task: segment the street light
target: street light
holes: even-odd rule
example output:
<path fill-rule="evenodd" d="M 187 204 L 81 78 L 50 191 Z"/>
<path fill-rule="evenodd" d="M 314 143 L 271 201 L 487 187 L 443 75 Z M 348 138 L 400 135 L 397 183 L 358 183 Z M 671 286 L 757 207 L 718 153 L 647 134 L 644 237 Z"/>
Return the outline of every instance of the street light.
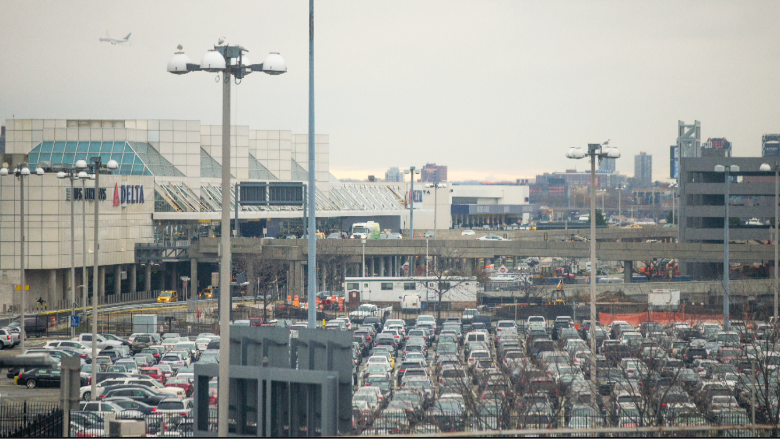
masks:
<path fill-rule="evenodd" d="M 75 308 L 76 304 L 75 297 L 76 293 L 75 276 L 75 219 L 74 211 L 75 207 L 74 203 L 75 199 L 74 186 L 74 181 L 80 179 L 76 168 L 71 168 L 66 171 L 61 171 L 57 173 L 57 179 L 69 179 L 70 183 L 70 200 L 71 238 L 71 273 L 70 292 L 71 314 L 71 322 L 75 314 Z M 75 337 L 75 328 L 71 323 L 70 327 L 71 337 Z M 85 236 L 82 241 L 86 242 Z"/>
<path fill-rule="evenodd" d="M 730 199 L 729 192 L 729 172 L 740 172 L 739 165 L 726 165 L 716 165 L 713 171 L 725 174 L 725 180 L 724 203 L 725 208 L 724 233 L 724 253 L 723 272 L 724 292 L 723 303 L 724 325 L 724 331 L 728 332 L 730 329 L 729 292 L 729 203 Z"/>
<path fill-rule="evenodd" d="M 595 184 L 596 162 L 606 158 L 620 158 L 620 153 L 617 148 L 608 146 L 608 141 L 601 144 L 588 144 L 588 149 L 585 150 L 580 147 L 572 147 L 567 151 L 566 156 L 571 159 L 581 159 L 589 156 L 591 160 L 590 203 L 590 260 L 591 264 L 590 271 L 590 319 L 591 379 L 593 383 L 593 388 L 597 389 L 596 366 L 596 341 L 595 330 L 597 321 L 596 316 L 596 220 Z"/>
<path fill-rule="evenodd" d="M 672 225 L 675 225 L 675 210 L 676 194 L 678 186 L 679 186 L 678 183 L 673 183 L 669 186 L 672 190 Z"/>
<path fill-rule="evenodd" d="M 428 183 L 424 185 L 427 188 L 434 188 L 435 201 L 434 212 L 434 237 L 436 237 L 437 231 L 437 206 L 438 208 L 437 197 L 438 189 L 447 187 L 446 183 Z"/>
<path fill-rule="evenodd" d="M 86 187 L 86 180 L 90 179 L 89 174 L 85 171 L 87 164 L 85 160 L 77 160 L 75 167 L 78 169 L 82 169 L 77 175 L 82 183 L 82 216 L 83 220 L 82 229 L 82 257 L 83 261 L 82 272 L 82 276 L 83 288 L 82 292 L 83 300 L 83 317 L 86 323 L 87 316 L 88 288 L 87 253 L 86 226 L 87 219 L 86 214 L 86 200 L 84 199 L 84 195 Z"/>
<path fill-rule="evenodd" d="M 780 162 L 775 162 L 775 165 L 770 165 L 765 163 L 760 166 L 760 171 L 765 172 L 769 172 L 774 171 L 775 175 L 774 222 L 774 237 L 773 241 L 775 254 L 774 259 L 774 312 L 775 326 L 777 325 L 778 315 L 778 237 L 778 218 L 780 214 L 778 207 L 780 188 Z"/>
<path fill-rule="evenodd" d="M 624 185 L 618 185 L 617 188 L 619 190 L 618 205 L 618 211 L 619 209 L 618 216 L 618 225 L 622 225 L 622 212 L 621 208 L 622 208 L 621 204 L 622 200 L 622 190 L 626 188 L 626 186 Z"/>
<path fill-rule="evenodd" d="M 420 170 L 417 170 L 413 165 L 408 169 L 404 170 L 404 174 L 411 174 L 410 202 L 410 232 L 409 239 L 414 239 L 413 215 L 414 209 L 414 185 L 415 175 L 420 175 Z"/>
<path fill-rule="evenodd" d="M 19 163 L 11 174 L 7 168 L 0 169 L 0 176 L 7 176 L 12 175 L 18 178 L 20 189 L 20 304 L 21 308 L 20 317 L 20 349 L 23 354 L 25 350 L 25 292 L 24 243 L 24 227 L 25 223 L 24 216 L 24 177 L 32 175 L 26 163 Z M 38 166 L 34 175 L 43 176 L 45 173 L 43 169 Z"/>
<path fill-rule="evenodd" d="M 261 64 L 251 64 L 245 54 L 248 50 L 241 46 L 224 44 L 221 38 L 218 44 L 204 55 L 200 65 L 191 63 L 180 44 L 167 66 L 167 71 L 174 74 L 185 74 L 192 71 L 203 71 L 222 74 L 223 97 L 222 104 L 222 215 L 221 219 L 222 231 L 220 240 L 221 250 L 220 285 L 225 286 L 229 289 L 231 271 L 230 224 L 230 141 L 231 128 L 230 123 L 230 82 L 232 74 L 238 84 L 246 75 L 258 71 L 273 75 L 284 74 L 287 70 L 285 62 L 279 53 L 271 52 Z M 219 367 L 219 382 L 218 399 L 223 402 L 218 406 L 218 435 L 224 437 L 228 435 L 229 361 L 222 361 Z M 220 294 L 220 320 L 223 324 L 220 330 L 220 358 L 229 359 L 230 333 L 230 294 Z M 310 151 L 311 149 L 313 132 L 309 134 Z M 316 245 L 310 238 L 309 247 Z M 311 236 L 315 230 L 310 230 Z M 310 251 L 310 261 L 313 256 Z M 315 270 L 312 265 L 309 270 Z M 310 153 L 310 163 L 312 158 Z"/>
<path fill-rule="evenodd" d="M 90 178 L 95 180 L 94 209 L 94 217 L 93 228 L 94 232 L 93 269 L 93 296 L 92 305 L 93 309 L 92 334 L 92 376 L 97 377 L 97 362 L 95 361 L 97 357 L 97 331 L 98 309 L 99 293 L 98 289 L 99 285 L 98 279 L 99 265 L 99 259 L 98 255 L 99 247 L 99 214 L 100 186 L 99 182 L 101 171 L 106 171 L 110 174 L 113 170 L 118 169 L 118 162 L 112 159 L 103 165 L 101 156 L 90 157 L 91 163 L 87 164 L 85 161 L 79 160 L 76 167 L 85 166 L 80 169 L 88 169 L 92 171 Z M 93 399 L 97 397 L 97 380 L 93 379 L 91 385 L 91 396 Z"/>

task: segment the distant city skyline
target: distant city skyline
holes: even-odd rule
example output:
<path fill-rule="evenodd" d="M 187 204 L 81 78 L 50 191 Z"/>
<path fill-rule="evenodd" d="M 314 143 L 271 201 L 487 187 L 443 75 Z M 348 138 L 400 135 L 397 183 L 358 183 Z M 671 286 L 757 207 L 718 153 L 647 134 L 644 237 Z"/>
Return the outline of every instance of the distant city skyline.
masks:
<path fill-rule="evenodd" d="M 668 181 L 667 156 L 677 137 L 677 121 L 701 121 L 701 139 L 724 137 L 734 144 L 733 156 L 760 156 L 762 135 L 780 132 L 775 103 L 780 101 L 780 26 L 776 25 L 780 1 L 666 0 L 634 3 L 616 0 L 549 2 L 434 0 L 428 2 L 333 0 L 315 5 L 315 130 L 330 137 L 331 172 L 339 178 L 382 176 L 388 167 L 441 162 L 449 166 L 449 180 L 512 180 L 565 169 L 567 148 L 608 140 L 622 151 L 615 170 L 627 176 L 633 173 L 632 157 L 642 150 L 657 157 L 653 180 Z M 6 85 L 0 105 L 0 118 L 78 118 L 199 120 L 217 126 L 221 121 L 221 87 L 206 75 L 175 76 L 166 72 L 166 64 L 180 43 L 194 64 L 220 39 L 246 47 L 253 62 L 260 63 L 269 52 L 281 52 L 289 71 L 273 79 L 255 72 L 233 88 L 232 123 L 267 130 L 307 131 L 308 79 L 308 2 L 273 1 L 233 1 L 230 14 L 202 13 L 214 6 L 204 0 L 156 2 L 108 2 L 84 0 L 77 3 L 31 0 L 23 2 L 0 2 L 0 44 L 6 65 L 25 67 L 0 69 L 0 81 Z M 130 42 L 118 46 L 99 42 L 108 32 L 116 38 L 132 33 Z"/>

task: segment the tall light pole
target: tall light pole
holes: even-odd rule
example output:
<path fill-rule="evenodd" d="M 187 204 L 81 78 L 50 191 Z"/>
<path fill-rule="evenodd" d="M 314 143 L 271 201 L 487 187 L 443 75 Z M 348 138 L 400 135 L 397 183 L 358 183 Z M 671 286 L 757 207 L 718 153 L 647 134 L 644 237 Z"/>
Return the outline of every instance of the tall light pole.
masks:
<path fill-rule="evenodd" d="M 287 69 L 283 58 L 277 53 L 270 53 L 261 64 L 251 64 L 245 53 L 249 51 L 241 46 L 224 44 L 221 38 L 218 44 L 204 55 L 200 64 L 193 64 L 183 51 L 181 45 L 167 64 L 167 71 L 174 74 L 185 74 L 192 71 L 203 71 L 221 74 L 223 91 L 222 110 L 222 182 L 221 223 L 222 231 L 220 239 L 221 250 L 220 271 L 220 313 L 220 357 L 224 359 L 219 366 L 219 377 L 218 400 L 222 402 L 218 406 L 218 436 L 225 437 L 228 433 L 229 370 L 230 320 L 231 302 L 230 297 L 231 259 L 230 236 L 230 88 L 231 75 L 239 82 L 248 74 L 258 71 L 273 75 L 284 74 Z M 311 149 L 312 136 L 310 133 L 309 140 Z M 310 190 L 314 190 L 311 183 Z"/>
<path fill-rule="evenodd" d="M 366 277 L 367 275 L 366 271 L 365 258 L 365 249 L 366 239 L 361 239 L 362 245 L 362 276 L 360 277 Z"/>
<path fill-rule="evenodd" d="M 621 208 L 622 196 L 622 190 L 626 187 L 623 185 L 618 185 L 617 187 L 619 191 L 618 204 L 618 211 L 619 225 L 622 224 L 622 212 Z"/>
<path fill-rule="evenodd" d="M 83 301 L 83 317 L 86 325 L 87 313 L 88 291 L 89 281 L 87 267 L 87 251 L 86 228 L 87 217 L 86 216 L 86 201 L 84 197 L 86 181 L 89 177 L 86 171 L 82 170 L 78 174 L 79 179 L 82 181 L 82 190 L 81 194 L 82 204 L 82 216 L 83 220 L 82 229 L 82 242 L 83 248 L 82 257 L 83 261 L 82 272 L 82 279 L 83 287 L 82 291 Z M 78 160 L 75 166 L 80 169 L 85 169 L 87 165 L 85 160 Z"/>
<path fill-rule="evenodd" d="M 597 161 L 607 158 L 620 158 L 620 153 L 618 149 L 608 146 L 608 141 L 603 144 L 588 144 L 588 149 L 585 150 L 580 147 L 573 147 L 568 150 L 566 156 L 571 159 L 581 159 L 587 157 L 591 159 L 590 204 L 590 257 L 591 263 L 590 272 L 590 319 L 591 379 L 594 389 L 598 389 L 596 361 L 596 339 L 595 332 L 597 319 L 596 318 L 596 218 L 595 184 L 596 166 Z"/>
<path fill-rule="evenodd" d="M 729 176 L 730 172 L 740 172 L 739 165 L 726 165 L 716 165 L 713 171 L 724 173 L 725 177 L 724 202 L 725 211 L 724 222 L 724 251 L 723 274 L 724 291 L 723 302 L 724 326 L 724 331 L 730 331 L 729 289 L 729 225 L 729 202 L 730 198 L 729 191 Z"/>
<path fill-rule="evenodd" d="M 773 239 L 774 249 L 774 304 L 773 311 L 775 328 L 777 327 L 778 321 L 778 238 L 780 237 L 778 234 L 778 220 L 780 215 L 780 211 L 778 205 L 780 202 L 780 162 L 776 162 L 773 166 L 765 163 L 760 166 L 760 171 L 765 172 L 770 172 L 774 170 L 775 178 L 774 218 L 774 235 Z"/>
<path fill-rule="evenodd" d="M 436 237 L 437 231 L 437 209 L 438 205 L 437 198 L 438 188 L 445 188 L 448 186 L 444 183 L 428 183 L 424 185 L 427 188 L 434 188 L 434 237 Z"/>
<path fill-rule="evenodd" d="M 20 316 L 20 348 L 22 353 L 24 353 L 26 336 L 25 332 L 25 310 L 26 306 L 25 293 L 25 269 L 24 264 L 25 260 L 24 233 L 25 222 L 24 217 L 24 178 L 32 174 L 26 163 L 19 163 L 12 172 L 12 175 L 18 178 L 20 189 L 20 305 L 21 309 Z M 43 168 L 37 167 L 34 175 L 41 176 L 45 174 Z M 6 167 L 0 170 L 0 176 L 6 176 L 11 175 Z"/>
<path fill-rule="evenodd" d="M 92 376 L 97 377 L 97 329 L 99 294 L 99 284 L 98 280 L 99 264 L 99 206 L 101 199 L 100 186 L 99 181 L 101 172 L 106 171 L 110 172 L 118 168 L 118 163 L 114 160 L 109 160 L 107 164 L 102 164 L 102 156 L 95 156 L 90 158 L 91 163 L 88 164 L 80 160 L 77 165 L 86 165 L 84 169 L 90 169 L 94 178 L 95 183 L 94 196 L 94 212 L 93 229 L 94 233 L 93 240 L 93 286 L 92 315 L 93 319 L 92 324 Z M 97 398 L 97 380 L 93 379 L 91 383 L 91 399 Z"/>
<path fill-rule="evenodd" d="M 413 166 L 408 169 L 404 170 L 404 174 L 411 174 L 410 203 L 410 230 L 409 239 L 414 239 L 414 227 L 413 223 L 414 203 L 414 185 L 415 175 L 419 175 L 420 171 Z"/>
<path fill-rule="evenodd" d="M 76 293 L 75 268 L 75 216 L 74 212 L 75 206 L 74 180 L 79 179 L 76 169 L 68 169 L 67 172 L 61 171 L 57 173 L 57 178 L 62 179 L 68 178 L 70 182 L 70 220 L 71 250 L 70 293 L 69 298 L 71 310 L 71 322 L 75 314 L 75 297 Z M 71 338 L 75 336 L 75 328 L 69 322 Z"/>

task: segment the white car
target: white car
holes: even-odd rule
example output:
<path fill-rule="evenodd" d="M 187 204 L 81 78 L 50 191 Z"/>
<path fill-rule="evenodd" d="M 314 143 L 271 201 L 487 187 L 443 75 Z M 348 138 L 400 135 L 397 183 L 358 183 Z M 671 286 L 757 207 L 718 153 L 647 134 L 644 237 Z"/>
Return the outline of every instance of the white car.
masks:
<path fill-rule="evenodd" d="M 170 351 L 175 348 L 176 344 L 180 342 L 181 340 L 177 337 L 173 337 L 162 340 L 162 345 L 167 349 L 165 350 Z"/>
<path fill-rule="evenodd" d="M 339 320 L 344 321 L 346 326 L 347 330 L 351 330 L 352 329 L 352 325 L 348 317 L 344 316 L 340 316 L 336 318 L 335 317 L 334 321 L 338 321 Z"/>
<path fill-rule="evenodd" d="M 195 342 L 198 351 L 202 352 L 206 350 L 208 345 L 211 340 L 210 338 L 197 338 Z"/>
<path fill-rule="evenodd" d="M 79 410 L 91 412 L 100 417 L 105 418 L 106 413 L 115 413 L 119 418 L 120 412 L 123 419 L 144 419 L 145 417 L 142 412 L 135 410 L 126 410 L 114 403 L 109 401 L 81 401 L 79 405 Z"/>
<path fill-rule="evenodd" d="M 84 355 L 91 356 L 92 351 L 91 347 L 86 346 L 78 342 L 73 341 L 69 340 L 56 340 L 52 341 L 48 341 L 43 347 L 44 349 L 53 348 L 51 349 L 60 348 L 66 348 Z"/>
<path fill-rule="evenodd" d="M 120 359 L 114 364 L 120 366 L 125 366 L 126 369 L 128 373 L 134 374 L 138 374 L 139 372 L 138 366 L 134 359 Z"/>
<path fill-rule="evenodd" d="M 177 398 L 164 399 L 159 403 L 154 413 L 161 415 L 180 415 L 186 418 L 192 417 L 194 408 L 194 400 L 190 398 L 181 399 Z"/>
<path fill-rule="evenodd" d="M 508 240 L 500 236 L 496 235 L 487 235 L 480 237 L 476 238 L 476 240 L 485 241 L 508 241 Z"/>
<path fill-rule="evenodd" d="M 464 236 L 468 236 L 475 235 L 475 233 L 473 230 L 467 229 L 465 230 L 463 230 L 461 234 Z"/>
<path fill-rule="evenodd" d="M 180 353 L 173 353 L 169 352 L 164 355 L 160 360 L 160 364 L 165 364 L 169 365 L 174 372 L 178 371 L 178 369 L 189 366 Z"/>

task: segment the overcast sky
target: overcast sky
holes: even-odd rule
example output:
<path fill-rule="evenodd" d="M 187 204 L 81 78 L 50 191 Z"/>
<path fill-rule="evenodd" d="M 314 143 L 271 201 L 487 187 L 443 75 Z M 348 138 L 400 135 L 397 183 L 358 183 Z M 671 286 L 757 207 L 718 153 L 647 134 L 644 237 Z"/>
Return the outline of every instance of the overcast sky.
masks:
<path fill-rule="evenodd" d="M 653 177 L 664 180 L 669 174 L 669 145 L 675 143 L 678 120 L 702 122 L 702 137 L 725 137 L 733 142 L 735 156 L 760 156 L 761 134 L 780 132 L 780 34 L 778 1 L 423 1 L 364 1 L 329 0 L 316 2 L 315 21 L 316 129 L 330 135 L 330 167 L 337 177 L 365 178 L 369 173 L 383 177 L 387 167 L 423 166 L 427 161 L 448 165 L 450 179 L 514 179 L 574 167 L 584 169 L 588 163 L 564 158 L 567 147 L 608 140 L 622 151 L 617 170 L 633 176 L 633 156 L 641 151 L 653 154 Z M 234 89 L 235 123 L 258 129 L 288 129 L 296 133 L 307 133 L 308 73 L 308 0 L 262 1 L 0 2 L 0 118 L 118 118 L 197 119 L 208 125 L 221 123 L 221 90 L 211 74 L 199 73 L 177 76 L 166 73 L 166 63 L 179 43 L 195 63 L 221 37 L 249 48 L 252 62 L 260 62 L 269 51 L 279 51 L 287 61 L 288 73 L 277 77 L 255 73 Z M 118 39 L 132 32 L 129 47 L 115 46 L 97 41 L 107 33 Z"/>

